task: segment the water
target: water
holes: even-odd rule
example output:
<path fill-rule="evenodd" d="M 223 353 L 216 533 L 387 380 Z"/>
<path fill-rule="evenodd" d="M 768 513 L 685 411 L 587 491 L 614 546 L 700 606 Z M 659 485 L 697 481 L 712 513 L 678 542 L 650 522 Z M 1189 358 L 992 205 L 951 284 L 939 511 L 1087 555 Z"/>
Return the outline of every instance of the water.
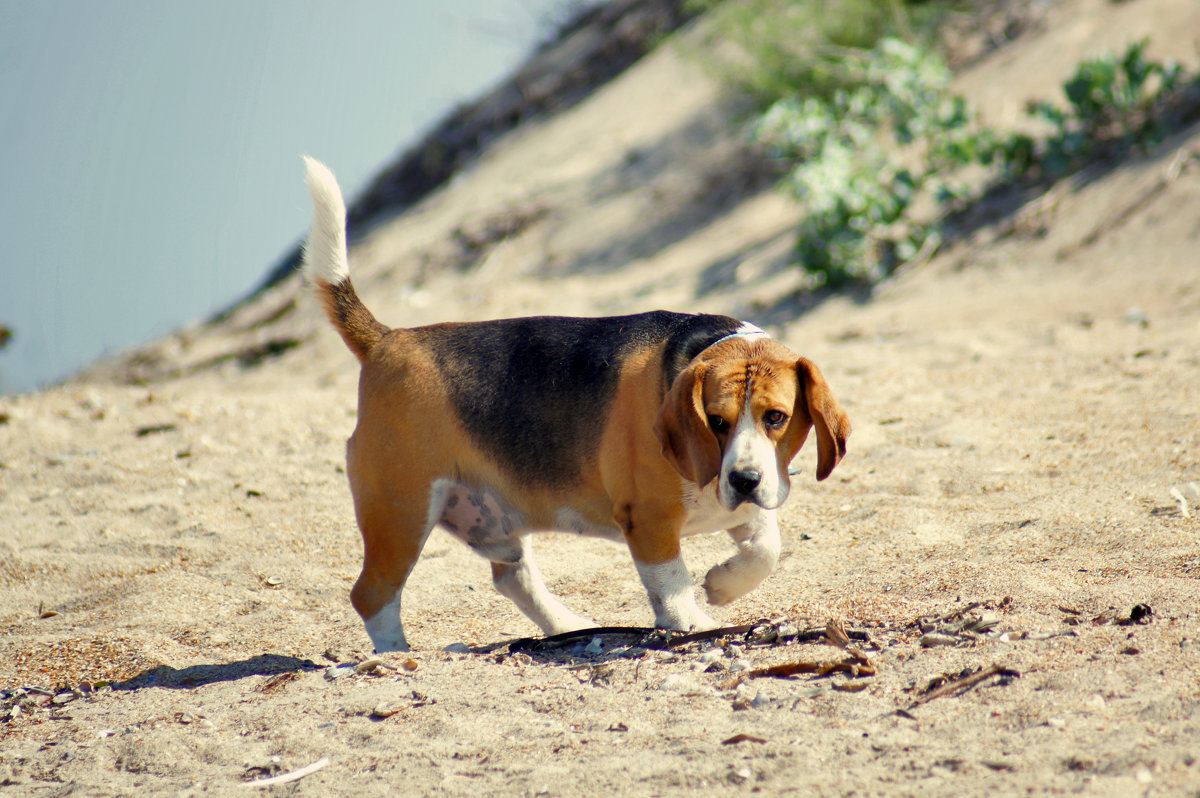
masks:
<path fill-rule="evenodd" d="M 0 353 L 0 393 L 28 391 L 65 377 L 93 360 L 162 335 L 221 308 L 247 292 L 304 233 L 310 213 L 299 154 L 309 153 L 332 166 L 350 197 L 379 169 L 447 110 L 502 79 L 547 31 L 547 15 L 563 3 L 552 0 L 360 0 L 335 6 L 314 0 L 207 0 L 197 3 L 134 0 L 23 2 L 0 3 L 0 252 L 0 323 L 13 329 L 13 340 Z"/>

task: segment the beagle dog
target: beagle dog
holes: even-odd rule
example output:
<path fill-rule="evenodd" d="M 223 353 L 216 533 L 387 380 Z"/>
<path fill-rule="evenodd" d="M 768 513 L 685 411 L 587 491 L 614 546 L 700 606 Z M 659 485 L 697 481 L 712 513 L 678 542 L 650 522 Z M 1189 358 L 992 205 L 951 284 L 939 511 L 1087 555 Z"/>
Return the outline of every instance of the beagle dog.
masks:
<path fill-rule="evenodd" d="M 314 203 L 313 228 L 305 246 L 303 268 L 333 325 L 361 363 L 357 426 L 347 444 L 347 471 L 364 545 L 364 565 L 350 595 L 377 652 L 408 649 L 401 618 L 401 592 L 431 529 L 439 525 L 491 562 L 494 586 L 548 635 L 596 625 L 573 612 L 548 591 L 533 558 L 528 532 L 560 530 L 626 542 L 654 610 L 656 627 L 680 630 L 715 628 L 716 624 L 698 605 L 680 547 L 681 537 L 725 529 L 738 551 L 708 572 L 703 585 L 709 604 L 725 605 L 754 588 L 774 569 L 781 549 L 776 510 L 790 493 L 789 465 L 814 427 L 818 449 L 817 480 L 825 479 L 844 456 L 850 424 L 818 368 L 753 326 L 725 316 L 654 312 L 607 318 L 535 317 L 391 329 L 379 322 L 359 299 L 349 277 L 343 197 L 333 175 L 322 163 L 306 158 L 307 181 Z"/>

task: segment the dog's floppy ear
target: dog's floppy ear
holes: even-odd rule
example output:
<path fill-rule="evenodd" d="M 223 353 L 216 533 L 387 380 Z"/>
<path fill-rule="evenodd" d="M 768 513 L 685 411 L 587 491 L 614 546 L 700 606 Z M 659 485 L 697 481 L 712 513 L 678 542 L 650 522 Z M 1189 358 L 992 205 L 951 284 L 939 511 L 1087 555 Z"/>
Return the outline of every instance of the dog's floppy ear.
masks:
<path fill-rule="evenodd" d="M 846 442 L 851 430 L 850 421 L 835 398 L 817 366 L 806 358 L 799 358 L 796 367 L 800 390 L 797 395 L 794 417 L 808 417 L 817 434 L 818 456 L 816 479 L 820 481 L 827 478 L 846 453 Z"/>
<path fill-rule="evenodd" d="M 701 363 L 692 366 L 678 376 L 665 397 L 656 419 L 654 430 L 662 446 L 662 453 L 677 471 L 687 479 L 703 486 L 715 478 L 719 472 L 721 463 L 720 447 L 707 422 L 703 400 L 703 389 L 708 366 Z"/>

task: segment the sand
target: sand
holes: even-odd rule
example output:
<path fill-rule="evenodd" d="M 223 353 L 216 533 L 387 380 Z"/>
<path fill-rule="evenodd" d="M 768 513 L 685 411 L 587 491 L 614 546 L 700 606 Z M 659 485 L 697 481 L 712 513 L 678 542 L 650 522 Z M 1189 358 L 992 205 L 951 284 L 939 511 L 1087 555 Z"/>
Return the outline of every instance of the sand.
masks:
<path fill-rule="evenodd" d="M 277 789 L 304 794 L 678 794 L 689 791 L 864 795 L 1045 793 L 1195 795 L 1200 788 L 1200 166 L 1200 129 L 1183 130 L 1156 152 L 1057 186 L 1049 198 L 952 246 L 867 296 L 798 299 L 786 255 L 796 210 L 775 193 L 722 190 L 743 165 L 738 128 L 704 70 L 665 45 L 575 109 L 509 136 L 469 171 L 413 211 L 377 228 L 354 250 L 352 267 L 364 299 L 389 324 L 539 313 L 605 314 L 660 307 L 733 313 L 759 322 L 822 368 L 855 425 L 846 460 L 825 483 L 813 482 L 814 453 L 806 449 L 782 522 L 785 543 L 779 568 L 758 590 L 713 614 L 731 626 L 769 618 L 784 635 L 842 624 L 857 654 L 818 640 L 747 642 L 744 634 L 663 649 L 651 638 L 602 634 L 552 649 L 511 647 L 538 630 L 492 589 L 488 565 L 442 532 L 434 532 L 404 594 L 411 653 L 374 658 L 347 595 L 361 560 L 343 462 L 344 441 L 354 426 L 356 364 L 296 280 L 286 281 L 220 322 L 189 329 L 55 388 L 0 400 L 0 777 L 5 794 L 245 794 L 244 781 L 317 768 Z M 1155 52 L 1189 58 L 1200 12 L 1190 0 L 1056 3 L 1036 29 L 964 73 L 960 84 L 991 112 L 1047 92 L 1078 59 L 1153 31 Z M 534 542 L 550 586 L 570 607 L 605 624 L 641 626 L 653 619 L 627 551 L 613 544 L 547 533 Z M 720 534 L 684 543 L 693 575 L 728 556 L 730 541 Z M 832 663 L 833 672 L 774 678 L 754 671 L 788 663 Z M 938 686 L 995 667 L 977 683 L 937 694 Z M 306 202 L 298 158 L 295 202 Z"/>

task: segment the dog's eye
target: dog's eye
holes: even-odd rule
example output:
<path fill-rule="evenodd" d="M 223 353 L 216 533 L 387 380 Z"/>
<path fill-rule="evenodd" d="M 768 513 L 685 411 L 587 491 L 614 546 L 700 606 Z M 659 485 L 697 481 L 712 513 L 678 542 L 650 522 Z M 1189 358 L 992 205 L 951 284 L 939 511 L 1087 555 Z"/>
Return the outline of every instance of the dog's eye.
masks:
<path fill-rule="evenodd" d="M 787 413 L 777 410 L 769 410 L 764 414 L 763 419 L 766 424 L 771 427 L 781 427 L 788 419 Z"/>
<path fill-rule="evenodd" d="M 715 415 L 708 416 L 709 427 L 716 433 L 722 433 L 727 431 L 729 427 L 728 422 L 720 416 Z"/>

